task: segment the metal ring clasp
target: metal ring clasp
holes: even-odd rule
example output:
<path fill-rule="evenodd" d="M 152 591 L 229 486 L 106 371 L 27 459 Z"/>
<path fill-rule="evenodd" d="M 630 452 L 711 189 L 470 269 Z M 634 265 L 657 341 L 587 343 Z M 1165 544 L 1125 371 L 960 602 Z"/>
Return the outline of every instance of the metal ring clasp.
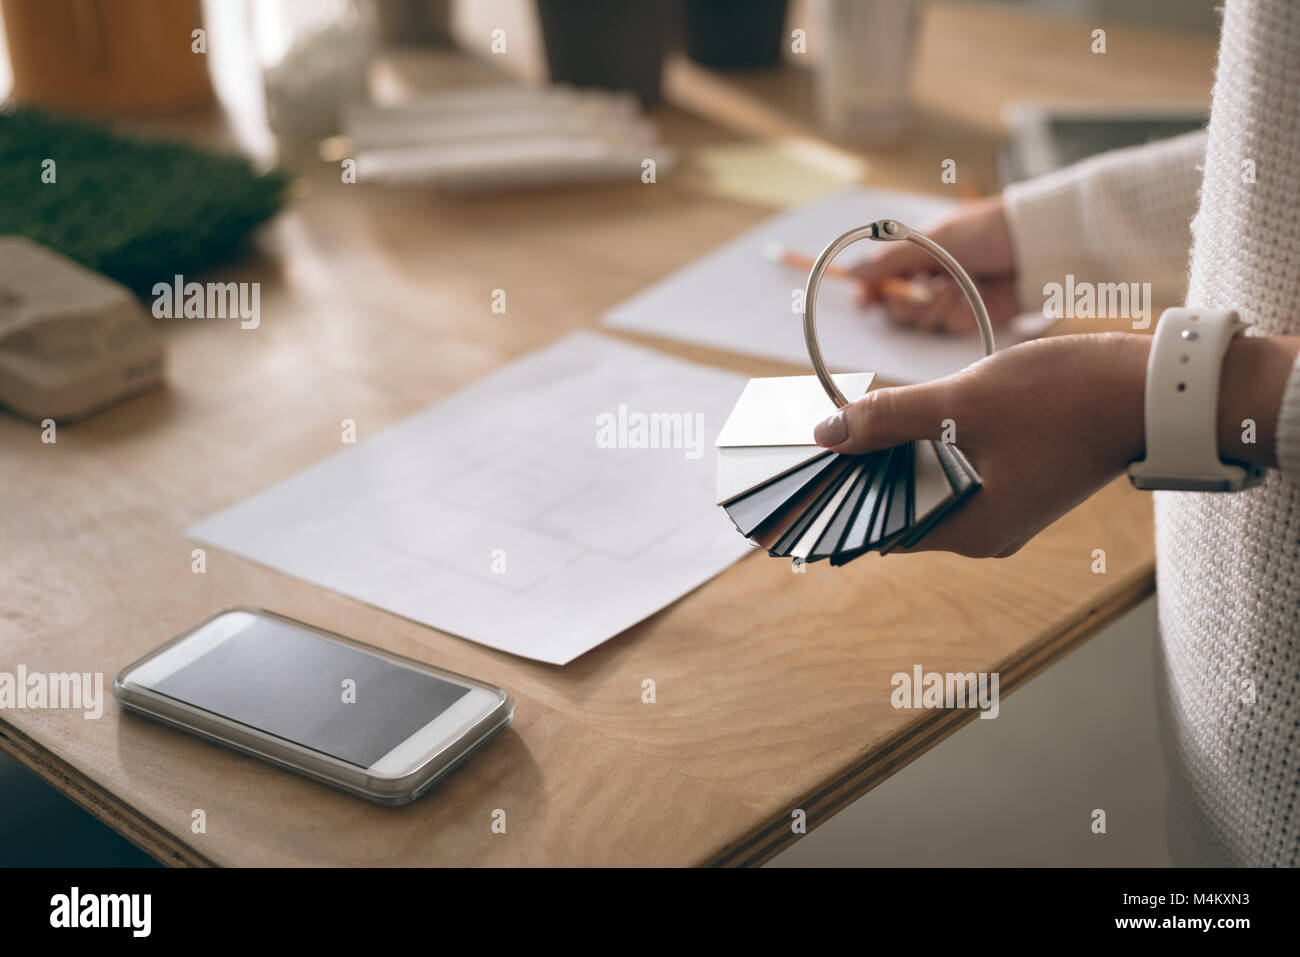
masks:
<path fill-rule="evenodd" d="M 982 345 L 986 356 L 992 354 L 995 348 L 992 326 L 984 303 L 974 283 L 956 259 L 938 244 L 924 235 L 894 219 L 882 219 L 846 232 L 827 245 L 817 258 L 810 272 L 805 290 L 804 307 L 804 334 L 809 356 L 820 383 L 837 408 L 849 404 L 826 368 L 817 337 L 815 314 L 816 298 L 824 273 L 834 257 L 846 247 L 862 239 L 881 241 L 909 241 L 925 250 L 942 265 L 962 289 L 974 313 L 980 332 Z"/>

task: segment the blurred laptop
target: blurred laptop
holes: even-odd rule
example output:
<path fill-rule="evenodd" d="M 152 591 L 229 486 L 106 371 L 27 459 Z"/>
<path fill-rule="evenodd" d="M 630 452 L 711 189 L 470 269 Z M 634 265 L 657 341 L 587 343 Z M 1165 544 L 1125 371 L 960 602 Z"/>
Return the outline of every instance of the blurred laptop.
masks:
<path fill-rule="evenodd" d="M 1003 185 L 1039 176 L 1101 152 L 1173 137 L 1204 127 L 1208 116 L 1205 106 L 1135 106 L 1107 104 L 1078 105 L 1013 102 L 1004 106 L 1003 115 L 1010 134 L 999 150 L 998 172 Z"/>

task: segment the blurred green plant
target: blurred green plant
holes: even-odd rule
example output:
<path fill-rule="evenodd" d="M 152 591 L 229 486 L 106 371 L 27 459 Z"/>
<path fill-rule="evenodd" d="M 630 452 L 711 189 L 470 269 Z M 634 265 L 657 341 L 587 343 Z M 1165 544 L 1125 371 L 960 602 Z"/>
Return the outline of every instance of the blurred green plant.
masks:
<path fill-rule="evenodd" d="M 174 274 L 198 273 L 237 255 L 252 232 L 282 209 L 291 179 L 281 168 L 259 174 L 246 158 L 209 153 L 178 142 L 135 139 L 114 133 L 105 126 L 24 109 L 0 113 L 0 234 L 21 234 L 46 245 L 142 294 L 158 281 L 170 281 Z M 54 160 L 54 183 L 42 182 L 47 160 Z"/>

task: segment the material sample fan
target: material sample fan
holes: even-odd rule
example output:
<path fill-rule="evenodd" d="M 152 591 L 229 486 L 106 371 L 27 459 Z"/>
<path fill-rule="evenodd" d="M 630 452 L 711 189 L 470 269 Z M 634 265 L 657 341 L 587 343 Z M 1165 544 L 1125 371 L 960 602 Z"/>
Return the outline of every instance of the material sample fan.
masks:
<path fill-rule="evenodd" d="M 994 351 L 991 323 L 975 285 L 953 257 L 927 237 L 894 220 L 885 219 L 848 231 L 827 246 L 812 266 L 804 298 L 804 334 L 816 376 L 751 379 L 718 437 L 717 500 L 741 533 L 774 556 L 806 562 L 828 559 L 837 566 L 870 551 L 886 552 L 918 543 L 940 520 L 981 487 L 981 478 L 956 445 L 925 438 L 863 455 L 836 454 L 811 442 L 815 423 L 868 392 L 874 373 L 831 375 L 824 364 L 816 334 L 815 307 L 819 284 L 833 257 L 857 239 L 913 242 L 938 260 L 961 287 L 974 311 L 986 356 Z"/>
<path fill-rule="evenodd" d="M 718 501 L 741 533 L 774 556 L 810 562 L 828 559 L 837 566 L 869 551 L 884 552 L 917 542 L 944 516 L 980 487 L 980 477 L 956 446 L 926 439 L 863 455 L 838 454 L 810 443 L 812 425 L 834 409 L 815 376 L 751 379 L 718 438 Z M 874 376 L 866 374 L 834 376 L 838 386 L 853 397 L 864 394 Z"/>

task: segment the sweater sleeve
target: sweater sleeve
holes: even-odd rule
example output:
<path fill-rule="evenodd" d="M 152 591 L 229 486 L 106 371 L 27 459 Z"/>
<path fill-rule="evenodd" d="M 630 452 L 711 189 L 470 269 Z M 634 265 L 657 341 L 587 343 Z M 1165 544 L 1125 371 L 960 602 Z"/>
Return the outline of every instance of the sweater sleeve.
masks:
<path fill-rule="evenodd" d="M 1206 139 L 1204 130 L 1163 141 L 1106 153 L 1045 176 L 1007 187 L 1004 196 L 1019 277 L 1017 290 L 1023 307 L 1031 309 L 1043 300 L 1043 286 L 1050 282 L 1062 283 L 1069 273 L 1079 282 L 1151 282 L 1154 302 L 1182 303 L 1186 285 L 1191 237 L 1190 223 L 1196 212 Z"/>
<path fill-rule="evenodd" d="M 1292 369 L 1285 386 L 1278 418 L 1275 437 L 1275 453 L 1279 469 L 1294 477 L 1300 478 L 1300 357 Z"/>

